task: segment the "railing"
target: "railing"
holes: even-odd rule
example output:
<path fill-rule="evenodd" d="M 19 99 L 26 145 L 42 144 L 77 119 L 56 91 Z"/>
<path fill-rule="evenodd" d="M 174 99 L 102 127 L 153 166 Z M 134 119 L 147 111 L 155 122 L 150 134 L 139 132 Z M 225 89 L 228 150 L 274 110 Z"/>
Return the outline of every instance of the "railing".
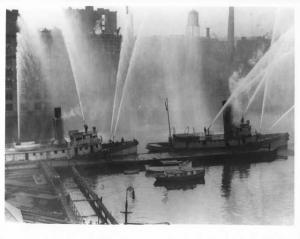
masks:
<path fill-rule="evenodd" d="M 79 188 L 85 196 L 89 202 L 92 207 L 95 211 L 97 215 L 101 220 L 103 224 L 118 224 L 118 223 L 102 202 L 102 198 L 100 199 L 97 194 L 93 192 L 87 184 L 86 182 L 81 176 L 75 167 L 73 165 L 72 170 L 72 172 L 74 180 L 77 184 Z"/>

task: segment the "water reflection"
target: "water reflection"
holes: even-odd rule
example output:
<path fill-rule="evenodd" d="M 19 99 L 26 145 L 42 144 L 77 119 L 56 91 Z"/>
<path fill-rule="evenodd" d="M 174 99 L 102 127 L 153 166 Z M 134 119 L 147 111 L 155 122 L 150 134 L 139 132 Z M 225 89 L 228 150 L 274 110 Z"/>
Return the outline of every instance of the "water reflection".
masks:
<path fill-rule="evenodd" d="M 237 165 L 239 166 L 235 167 L 235 170 L 239 172 L 239 177 L 240 179 L 244 178 L 248 178 L 249 177 L 250 165 L 251 164 L 240 164 L 242 165 Z"/>
<path fill-rule="evenodd" d="M 230 196 L 231 188 L 231 184 L 233 175 L 233 171 L 232 167 L 228 164 L 226 164 L 223 166 L 222 177 L 222 181 L 221 188 L 222 196 L 226 198 L 228 198 Z"/>
<path fill-rule="evenodd" d="M 240 164 L 236 164 L 234 165 L 227 163 L 225 164 L 224 164 L 222 172 L 222 181 L 221 188 L 222 196 L 226 198 L 227 198 L 230 196 L 231 190 L 231 185 L 234 174 L 234 172 L 238 172 L 239 176 L 240 179 L 247 178 L 249 177 L 250 165 L 250 163 Z"/>
<path fill-rule="evenodd" d="M 168 190 L 188 190 L 196 188 L 197 185 L 200 184 L 205 184 L 205 179 L 206 178 L 202 177 L 198 179 L 197 180 L 177 182 L 165 182 L 155 181 L 154 186 L 157 187 L 164 187 Z"/>
<path fill-rule="evenodd" d="M 242 162 L 231 162 L 226 164 L 205 166 L 205 180 L 194 182 L 159 184 L 155 183 L 155 177 L 147 176 L 145 171 L 130 175 L 124 174 L 124 170 L 114 168 L 111 172 L 109 168 L 97 167 L 81 169 L 81 172 L 99 197 L 103 197 L 103 201 L 114 217 L 120 222 L 124 222 L 124 216 L 119 212 L 124 210 L 124 195 L 128 186 L 133 186 L 136 194 L 136 201 L 129 200 L 128 209 L 133 212 L 129 217 L 129 222 L 162 222 L 166 221 L 172 223 L 201 223 L 234 224 L 289 224 L 293 222 L 293 166 L 294 158 L 288 160 L 278 160 L 270 162 L 254 163 Z"/>

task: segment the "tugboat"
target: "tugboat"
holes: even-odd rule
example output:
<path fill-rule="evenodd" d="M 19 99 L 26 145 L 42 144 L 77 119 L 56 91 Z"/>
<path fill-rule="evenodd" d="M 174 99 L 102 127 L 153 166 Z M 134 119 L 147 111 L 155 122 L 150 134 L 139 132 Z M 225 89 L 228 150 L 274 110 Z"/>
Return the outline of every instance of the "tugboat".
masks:
<path fill-rule="evenodd" d="M 249 151 L 258 153 L 261 151 L 268 152 L 276 154 L 277 150 L 284 148 L 286 149 L 289 138 L 289 133 L 283 133 L 261 134 L 257 132 L 253 134 L 251 130 L 250 120 L 245 121 L 243 117 L 241 118 L 239 126 L 233 123 L 232 109 L 230 105 L 226 107 L 223 113 L 223 118 L 224 134 L 211 134 L 209 128 L 204 127 L 204 133 L 190 133 L 188 132 L 176 134 L 175 131 L 172 135 L 171 132 L 170 119 L 167 98 L 165 104 L 168 118 L 169 134 L 169 138 L 168 142 L 162 142 L 148 143 L 146 147 L 149 152 L 181 152 L 185 153 L 202 152 L 225 152 L 230 151 L 230 155 L 235 155 L 235 153 Z M 223 100 L 223 104 L 227 103 Z"/>
<path fill-rule="evenodd" d="M 137 149 L 138 141 L 134 139 L 133 141 L 126 141 L 122 138 L 121 142 L 105 143 L 102 142 L 102 136 L 99 137 L 96 127 L 92 127 L 91 131 L 88 130 L 88 125 L 84 124 L 84 131 L 73 130 L 69 131 L 69 138 L 67 141 L 64 137 L 64 132 L 63 121 L 61 115 L 61 107 L 54 108 L 53 126 L 54 130 L 54 138 L 49 144 L 36 144 L 33 142 L 29 142 L 20 144 L 16 144 L 14 148 L 6 149 L 5 156 L 5 162 L 24 161 L 51 160 L 76 159 L 99 159 L 112 156 L 128 155 L 137 153 Z"/>

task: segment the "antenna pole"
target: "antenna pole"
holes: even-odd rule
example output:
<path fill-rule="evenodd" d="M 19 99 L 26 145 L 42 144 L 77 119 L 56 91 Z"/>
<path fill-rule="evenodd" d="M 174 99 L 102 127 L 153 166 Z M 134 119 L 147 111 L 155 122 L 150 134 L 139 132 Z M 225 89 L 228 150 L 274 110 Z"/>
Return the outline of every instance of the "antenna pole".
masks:
<path fill-rule="evenodd" d="M 166 98 L 165 102 L 165 106 L 167 113 L 168 120 L 169 134 L 169 139 L 171 139 L 171 132 L 170 119 L 169 115 L 168 102 L 168 98 Z"/>

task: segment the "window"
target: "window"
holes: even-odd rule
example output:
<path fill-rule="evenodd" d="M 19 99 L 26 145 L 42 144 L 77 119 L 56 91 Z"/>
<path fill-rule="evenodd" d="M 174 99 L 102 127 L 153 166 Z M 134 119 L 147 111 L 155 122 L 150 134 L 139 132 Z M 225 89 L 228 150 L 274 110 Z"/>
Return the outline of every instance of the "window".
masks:
<path fill-rule="evenodd" d="M 11 68 L 7 68 L 6 71 L 6 77 L 12 77 L 13 75 L 13 70 Z"/>
<path fill-rule="evenodd" d="M 25 103 L 21 103 L 21 109 L 24 111 L 28 111 L 28 107 Z"/>
<path fill-rule="evenodd" d="M 65 153 L 65 150 L 62 150 L 62 153 Z"/>
<path fill-rule="evenodd" d="M 34 106 L 35 110 L 41 110 L 42 107 L 40 102 L 37 102 L 37 104 L 36 102 Z"/>
<path fill-rule="evenodd" d="M 57 154 L 57 151 L 55 149 L 54 153 Z"/>
<path fill-rule="evenodd" d="M 43 154 L 41 151 L 40 155 L 42 156 Z"/>
<path fill-rule="evenodd" d="M 6 88 L 12 88 L 12 80 L 6 80 Z"/>
<path fill-rule="evenodd" d="M 6 100 L 13 100 L 13 96 L 12 92 L 7 91 L 6 94 Z"/>
<path fill-rule="evenodd" d="M 35 154 L 37 153 L 33 153 L 33 156 L 37 155 Z"/>
<path fill-rule="evenodd" d="M 36 92 L 35 97 L 36 99 L 40 99 L 41 98 L 41 94 L 38 92 Z"/>
<path fill-rule="evenodd" d="M 12 111 L 13 109 L 13 104 L 6 104 L 6 111 Z"/>

